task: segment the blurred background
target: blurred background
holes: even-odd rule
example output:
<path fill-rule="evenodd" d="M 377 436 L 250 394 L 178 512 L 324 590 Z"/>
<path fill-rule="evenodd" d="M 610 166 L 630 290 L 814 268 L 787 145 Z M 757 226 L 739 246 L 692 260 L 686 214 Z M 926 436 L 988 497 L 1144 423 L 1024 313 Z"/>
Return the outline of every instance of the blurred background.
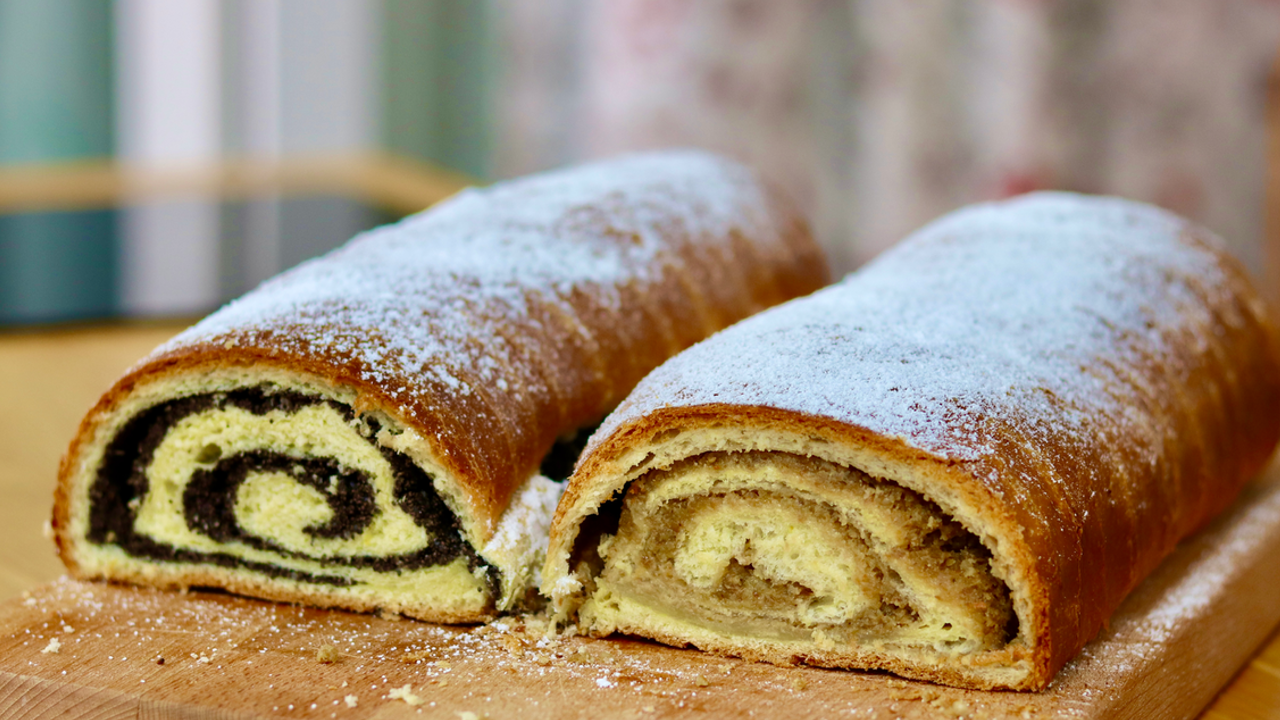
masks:
<path fill-rule="evenodd" d="M 1277 288 L 1280 274 L 1268 201 L 1280 4 L 1258 0 L 788 0 L 0 0 L 0 326 L 15 328 L 94 318 L 194 316 L 362 230 L 420 209 L 462 187 L 634 149 L 697 145 L 734 155 L 760 168 L 801 201 L 840 272 L 851 270 L 921 224 L 963 204 L 1043 188 L 1109 193 L 1154 202 L 1200 221 L 1225 236 L 1251 270 Z"/>

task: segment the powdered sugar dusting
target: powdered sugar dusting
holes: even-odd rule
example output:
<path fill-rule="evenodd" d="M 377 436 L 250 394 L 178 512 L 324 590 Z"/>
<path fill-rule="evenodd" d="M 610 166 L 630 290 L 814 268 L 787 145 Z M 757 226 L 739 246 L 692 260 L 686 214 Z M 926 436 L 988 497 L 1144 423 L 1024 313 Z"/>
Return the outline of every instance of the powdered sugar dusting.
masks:
<path fill-rule="evenodd" d="M 505 609 L 514 598 L 513 594 L 520 592 L 526 587 L 540 586 L 540 570 L 546 555 L 549 529 L 558 501 L 565 486 L 540 475 L 535 475 L 521 487 L 502 516 L 492 537 L 481 551 L 481 556 L 503 568 L 511 568 L 502 577 L 504 594 L 498 606 Z"/>
<path fill-rule="evenodd" d="M 1190 321 L 1208 324 L 1197 291 L 1221 285 L 1222 271 L 1210 251 L 1175 240 L 1185 223 L 1162 210 L 1123 201 L 1044 193 L 1004 203 L 975 206 L 943 218 L 835 286 L 746 320 L 671 360 L 648 377 L 594 437 L 597 443 L 622 423 L 665 404 L 694 405 L 713 403 L 764 405 L 837 419 L 905 442 L 926 452 L 959 461 L 992 455 L 991 434 L 984 430 L 993 417 L 1019 424 L 1016 430 L 1031 438 L 1067 427 L 1076 437 L 1131 424 L 1133 393 L 1116 393 L 1113 375 L 1098 375 L 1096 358 L 1107 359 L 1109 368 L 1170 355 L 1170 339 Z M 1153 428 L 1132 428 L 1154 445 Z"/>
<path fill-rule="evenodd" d="M 565 487 L 543 476 L 535 476 L 513 500 L 493 537 L 482 552 L 487 555 L 491 553 L 509 553 L 534 554 L 545 553 L 547 542 L 547 532 L 558 501 Z"/>
<path fill-rule="evenodd" d="M 548 393 L 544 378 L 512 371 L 512 361 L 528 338 L 511 336 L 508 319 L 530 317 L 530 304 L 551 305 L 572 316 L 571 296 L 590 291 L 608 312 L 618 313 L 619 287 L 655 282 L 678 253 L 678 244 L 739 230 L 756 236 L 765 211 L 760 192 L 747 169 L 699 152 L 670 152 L 640 155 L 464 192 L 427 212 L 362 235 L 327 256 L 304 263 L 224 307 L 156 351 L 161 354 L 202 342 L 273 346 L 283 352 L 342 359 L 355 365 L 364 380 L 386 386 L 389 396 L 406 401 L 425 400 L 428 385 L 466 396 L 478 387 L 505 387 L 512 395 Z"/>

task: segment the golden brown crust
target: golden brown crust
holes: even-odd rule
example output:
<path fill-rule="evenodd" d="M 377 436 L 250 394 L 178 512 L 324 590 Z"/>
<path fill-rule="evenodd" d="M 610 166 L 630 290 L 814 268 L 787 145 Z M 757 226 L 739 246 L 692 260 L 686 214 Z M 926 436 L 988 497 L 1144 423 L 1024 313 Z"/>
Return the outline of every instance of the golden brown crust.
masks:
<path fill-rule="evenodd" d="M 794 653 L 822 665 L 884 668 L 912 677 L 977 688 L 1039 689 L 1098 632 L 1126 594 L 1182 540 L 1229 504 L 1246 481 L 1262 468 L 1280 433 L 1280 332 L 1242 270 L 1207 233 L 1159 211 L 1132 203 L 1049 194 L 960 212 L 926 229 L 869 269 L 815 296 L 757 316 L 675 358 L 643 382 L 594 437 L 558 507 L 543 585 L 562 611 L 573 613 L 592 579 L 575 574 L 581 524 L 627 483 L 648 471 L 710 450 L 776 450 L 824 458 L 898 483 L 932 500 L 984 540 L 1011 591 L 1019 621 L 1018 636 L 1002 650 L 932 664 L 856 647 L 833 653 Z M 779 646 L 706 636 L 695 641 L 700 647 L 774 661 L 787 659 Z M 679 645 L 691 636 L 637 625 L 627 629 Z"/>
<path fill-rule="evenodd" d="M 442 492 L 460 515 L 464 534 L 478 550 L 490 540 L 521 485 L 533 474 L 557 438 L 601 418 L 651 369 L 674 353 L 733 321 L 820 286 L 828 280 L 823 255 L 798 216 L 735 163 L 696 152 L 645 155 L 509 184 L 454 199 L 442 207 L 354 241 L 342 250 L 288 272 L 161 347 L 116 383 L 85 418 L 62 463 L 53 521 L 60 554 L 73 575 L 89 575 L 77 561 L 72 509 L 84 501 L 94 468 L 86 464 L 87 448 L 102 448 L 104 426 L 118 427 L 120 410 L 142 386 L 217 370 L 274 371 L 352 395 L 355 411 L 376 410 L 417 434 L 454 492 Z M 328 598 L 274 590 L 271 582 L 236 581 L 196 571 L 158 584 L 211 584 L 263 597 L 330 605 Z M 431 263 L 417 256 L 440 247 Z M 437 615 L 443 622 L 479 618 Z M 343 599 L 332 605 L 368 610 Z"/>

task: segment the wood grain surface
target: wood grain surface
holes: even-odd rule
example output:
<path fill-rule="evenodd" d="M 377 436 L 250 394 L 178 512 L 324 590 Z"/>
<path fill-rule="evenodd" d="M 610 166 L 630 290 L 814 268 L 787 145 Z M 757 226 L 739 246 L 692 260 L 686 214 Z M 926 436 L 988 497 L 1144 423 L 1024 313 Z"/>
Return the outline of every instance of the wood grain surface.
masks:
<path fill-rule="evenodd" d="M 1254 484 L 1232 513 L 1187 543 L 1128 599 L 1111 626 L 1044 694 L 966 692 L 894 679 L 890 676 L 749 664 L 632 641 L 550 638 L 512 621 L 471 630 L 263 603 L 212 593 L 164 593 L 61 580 L 35 588 L 61 572 L 39 528 L 48 512 L 56 462 L 82 414 L 124 367 L 178 329 L 175 325 L 86 328 L 0 335 L 0 492 L 0 597 L 10 598 L 0 606 L 0 717 L 65 718 L 164 717 L 450 717 L 635 717 L 679 715 L 758 717 L 1194 717 L 1230 682 L 1203 717 L 1228 720 L 1280 717 L 1280 637 L 1256 653 L 1280 616 L 1280 471 L 1274 464 L 1266 479 Z M 335 663 L 318 663 L 315 652 L 328 643 L 339 654 Z M 404 686 L 424 704 L 412 705 L 389 694 Z M 58 652 L 43 652 L 56 637 Z"/>

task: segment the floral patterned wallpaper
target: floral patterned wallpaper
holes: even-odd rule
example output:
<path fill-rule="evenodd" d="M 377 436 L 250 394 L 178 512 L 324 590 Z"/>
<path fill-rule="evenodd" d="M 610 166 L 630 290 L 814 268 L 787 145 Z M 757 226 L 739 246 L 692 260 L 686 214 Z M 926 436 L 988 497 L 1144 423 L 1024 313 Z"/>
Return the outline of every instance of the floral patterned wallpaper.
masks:
<path fill-rule="evenodd" d="M 512 175 L 579 159 L 650 147 L 697 145 L 733 154 L 760 167 L 803 202 L 841 270 L 851 269 L 935 216 L 966 203 L 1047 187 L 1118 195 L 1154 202 L 1199 220 L 1226 237 L 1249 266 L 1261 274 L 1267 97 L 1280 38 L 1280 4 L 1261 0 L 917 0 L 704 0 L 547 0 L 537 3 L 497 0 L 498 33 L 505 55 L 498 83 L 494 165 L 497 175 Z"/>

